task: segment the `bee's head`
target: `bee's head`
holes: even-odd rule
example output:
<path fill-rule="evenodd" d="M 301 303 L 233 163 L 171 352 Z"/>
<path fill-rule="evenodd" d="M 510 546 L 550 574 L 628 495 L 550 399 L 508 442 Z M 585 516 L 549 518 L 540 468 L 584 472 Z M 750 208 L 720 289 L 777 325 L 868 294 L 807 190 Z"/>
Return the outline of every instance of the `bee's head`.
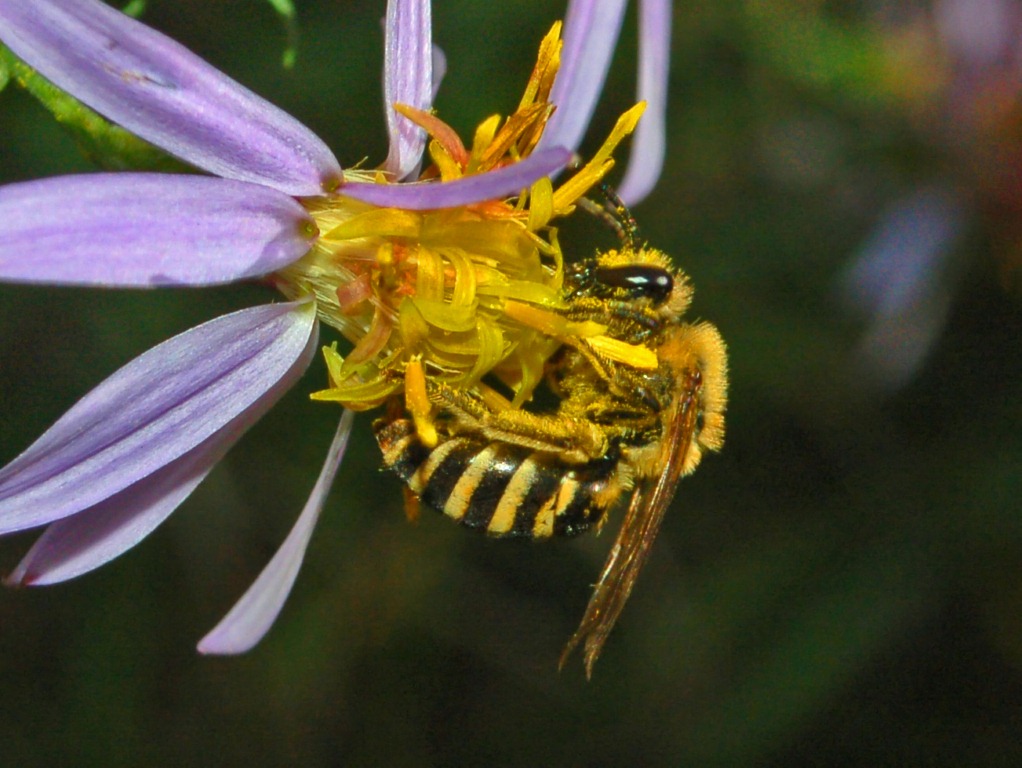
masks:
<path fill-rule="evenodd" d="M 579 266 L 585 271 L 589 284 L 589 290 L 603 298 L 629 302 L 634 301 L 648 302 L 647 306 L 654 308 L 664 308 L 667 313 L 676 316 L 682 315 L 690 303 L 692 291 L 684 275 L 663 252 L 652 248 L 643 247 L 638 249 L 628 248 L 600 252 L 593 261 Z"/>
<path fill-rule="evenodd" d="M 674 285 L 673 275 L 668 271 L 658 266 L 634 263 L 615 266 L 596 266 L 593 271 L 593 276 L 597 283 L 617 292 L 626 294 L 630 299 L 649 299 L 653 306 L 658 306 L 664 303 L 671 295 Z"/>

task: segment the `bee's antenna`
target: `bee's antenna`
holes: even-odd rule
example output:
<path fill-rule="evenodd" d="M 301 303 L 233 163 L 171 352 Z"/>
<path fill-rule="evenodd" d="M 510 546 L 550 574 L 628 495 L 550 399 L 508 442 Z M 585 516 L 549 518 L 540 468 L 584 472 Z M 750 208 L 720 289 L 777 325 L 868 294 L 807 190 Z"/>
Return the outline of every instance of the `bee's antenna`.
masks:
<path fill-rule="evenodd" d="M 596 202 L 588 198 L 581 198 L 578 203 L 583 209 L 605 221 L 615 232 L 621 240 L 624 247 L 630 250 L 637 250 L 639 246 L 639 236 L 638 225 L 628 208 L 616 192 L 607 182 L 600 184 L 600 192 L 604 200 L 602 204 Z"/>
<path fill-rule="evenodd" d="M 614 189 L 608 183 L 604 182 L 600 184 L 600 190 L 606 201 L 606 210 L 617 220 L 619 234 L 625 246 L 633 249 L 638 246 L 639 237 L 638 224 L 628 208 Z"/>

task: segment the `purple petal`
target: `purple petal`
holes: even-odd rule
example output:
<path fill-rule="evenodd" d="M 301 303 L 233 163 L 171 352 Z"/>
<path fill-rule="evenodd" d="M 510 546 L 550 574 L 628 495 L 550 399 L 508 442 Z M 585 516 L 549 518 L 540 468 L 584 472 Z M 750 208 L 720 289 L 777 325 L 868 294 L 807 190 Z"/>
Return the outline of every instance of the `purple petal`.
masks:
<path fill-rule="evenodd" d="M 252 585 L 224 618 L 198 643 L 198 651 L 207 654 L 233 654 L 247 652 L 264 636 L 278 616 L 293 586 L 311 536 L 344 454 L 353 422 L 354 412 L 345 409 L 316 484 L 301 514 L 282 545 Z"/>
<path fill-rule="evenodd" d="M 102 565 L 134 546 L 156 528 L 184 501 L 249 427 L 259 420 L 302 375 L 315 344 L 316 335 L 312 334 L 306 355 L 296 360 L 284 376 L 236 418 L 196 447 L 122 491 L 81 512 L 51 524 L 7 579 L 8 585 L 40 585 L 56 583 L 75 577 Z"/>
<path fill-rule="evenodd" d="M 433 80 L 431 92 L 431 99 L 435 100 L 447 71 L 447 59 L 442 49 L 434 45 L 432 48 L 432 60 Z"/>
<path fill-rule="evenodd" d="M 453 207 L 508 197 L 517 194 L 538 180 L 564 167 L 571 160 L 572 153 L 564 148 L 558 147 L 533 153 L 524 160 L 491 172 L 464 177 L 448 182 L 429 182 L 410 184 L 380 184 L 349 181 L 344 188 L 345 195 L 379 206 L 401 208 L 409 210 L 424 210 Z"/>
<path fill-rule="evenodd" d="M 328 147 L 301 123 L 227 77 L 179 44 L 97 0 L 0 0 L 0 36 L 13 52 L 61 88 L 134 133 L 197 167 L 224 177 L 264 184 L 292 195 L 316 195 L 335 190 L 341 183 L 340 167 Z"/>
<path fill-rule="evenodd" d="M 67 176 L 0 186 L 0 280 L 106 286 L 210 285 L 266 274 L 295 261 L 309 250 L 318 230 L 301 204 L 281 192 L 254 184 L 200 176 L 125 173 Z"/>
<path fill-rule="evenodd" d="M 397 113 L 392 106 L 396 103 L 406 104 L 424 111 L 430 111 L 434 84 L 432 69 L 433 55 L 431 40 L 431 5 L 429 0 L 389 0 L 387 7 L 385 45 L 384 105 L 390 143 L 389 153 L 383 167 L 392 173 L 397 181 L 404 179 L 418 167 L 425 144 L 425 132 L 411 121 Z"/>
<path fill-rule="evenodd" d="M 551 101 L 558 107 L 550 120 L 539 143 L 538 147 L 559 146 L 577 150 L 588 126 L 603 86 L 621 28 L 623 15 L 627 0 L 571 0 L 566 14 L 560 68 L 551 93 Z"/>
<path fill-rule="evenodd" d="M 638 99 L 646 101 L 646 109 L 634 135 L 627 170 L 618 188 L 619 196 L 630 205 L 636 204 L 646 197 L 656 184 L 662 170 L 666 144 L 666 122 L 671 26 L 671 4 L 663 0 L 642 0 L 639 12 L 639 54 Z"/>
<path fill-rule="evenodd" d="M 967 202 L 959 191 L 948 185 L 922 187 L 899 199 L 885 211 L 841 279 L 841 288 L 848 304 L 870 314 L 896 315 L 943 283 L 948 261 L 966 226 L 969 214 Z"/>
<path fill-rule="evenodd" d="M 892 393 L 908 383 L 926 360 L 946 323 L 953 296 L 953 281 L 957 271 L 952 258 L 971 217 L 970 202 L 960 191 L 949 185 L 921 187 L 897 201 L 884 212 L 875 228 L 843 275 L 839 285 L 850 310 L 867 316 L 868 323 L 850 360 L 851 379 L 865 394 Z"/>
<path fill-rule="evenodd" d="M 130 362 L 86 395 L 21 455 L 0 471 L 0 534 L 47 524 L 91 507 L 125 489 L 187 453 L 259 401 L 299 364 L 306 365 L 312 354 L 316 326 L 314 305 L 308 301 L 250 308 L 213 320 L 168 340 Z"/>

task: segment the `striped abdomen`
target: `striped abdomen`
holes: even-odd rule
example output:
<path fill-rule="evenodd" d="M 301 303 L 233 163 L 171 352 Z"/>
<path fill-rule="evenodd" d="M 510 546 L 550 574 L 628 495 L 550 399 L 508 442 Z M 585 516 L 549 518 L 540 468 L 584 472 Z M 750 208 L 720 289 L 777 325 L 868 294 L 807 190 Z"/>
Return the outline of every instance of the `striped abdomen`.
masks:
<path fill-rule="evenodd" d="M 607 511 L 623 490 L 616 457 L 609 456 L 580 465 L 567 465 L 555 455 L 503 442 L 489 442 L 478 436 L 447 437 L 432 449 L 422 443 L 410 419 L 382 420 L 375 421 L 374 430 L 383 455 L 384 465 L 398 474 L 422 503 L 470 527 L 484 530 L 491 535 L 543 538 L 553 535 L 575 535 L 602 521 Z"/>

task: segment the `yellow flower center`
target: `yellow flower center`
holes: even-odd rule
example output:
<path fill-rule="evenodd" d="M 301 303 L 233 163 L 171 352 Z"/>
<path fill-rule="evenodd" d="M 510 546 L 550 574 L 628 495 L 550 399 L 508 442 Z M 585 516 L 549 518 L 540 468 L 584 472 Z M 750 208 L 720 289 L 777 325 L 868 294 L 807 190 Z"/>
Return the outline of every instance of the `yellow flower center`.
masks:
<path fill-rule="evenodd" d="M 562 257 L 553 220 L 573 213 L 576 202 L 604 177 L 614 164 L 611 154 L 619 142 L 633 130 L 645 105 L 640 104 L 626 112 L 596 155 L 556 190 L 546 177 L 513 199 L 485 201 L 461 207 L 423 211 L 379 207 L 341 196 L 304 200 L 321 233 L 310 253 L 275 276 L 278 287 L 287 297 L 314 296 L 321 322 L 338 330 L 355 345 L 345 358 L 332 346 L 324 350 L 331 386 L 312 396 L 359 410 L 375 407 L 403 388 L 406 369 L 413 360 L 433 378 L 458 387 L 474 387 L 484 375 L 494 371 L 515 393 L 516 406 L 528 399 L 542 376 L 545 361 L 561 343 L 542 319 L 561 306 Z M 538 59 L 517 111 L 504 120 L 495 115 L 481 123 L 468 150 L 452 129 L 433 115 L 400 104 L 394 107 L 428 132 L 431 164 L 419 179 L 447 181 L 492 170 L 520 161 L 533 151 L 553 110 L 548 98 L 558 67 L 561 44 L 559 22 L 542 41 Z M 568 329 L 562 321 L 557 331 L 599 335 L 601 328 Z M 369 175 L 376 183 L 392 183 L 381 173 Z"/>

